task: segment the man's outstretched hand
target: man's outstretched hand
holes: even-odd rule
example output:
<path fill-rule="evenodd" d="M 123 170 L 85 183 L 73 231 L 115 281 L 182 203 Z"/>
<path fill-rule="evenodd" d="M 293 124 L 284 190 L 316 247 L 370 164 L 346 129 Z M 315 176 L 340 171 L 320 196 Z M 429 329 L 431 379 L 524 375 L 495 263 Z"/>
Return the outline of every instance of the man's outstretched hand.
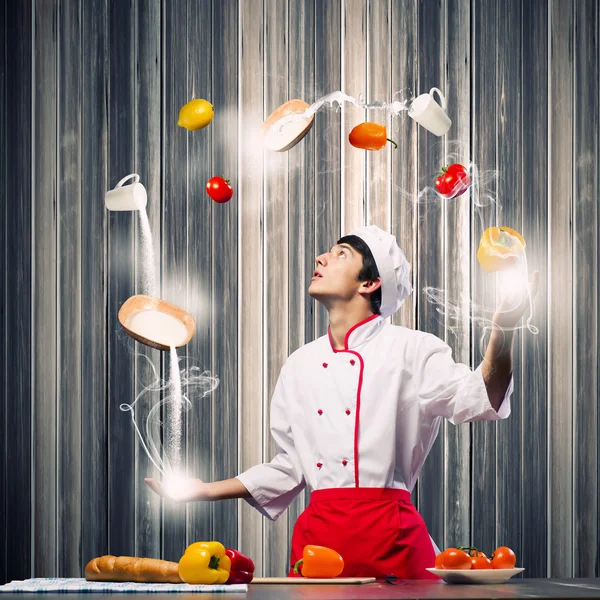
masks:
<path fill-rule="evenodd" d="M 249 498 L 251 495 L 239 479 L 235 478 L 207 483 L 199 479 L 176 479 L 159 482 L 151 478 L 146 478 L 144 481 L 153 491 L 162 497 L 172 499 L 178 502 L 203 501 L 209 501 L 240 498 Z"/>
<path fill-rule="evenodd" d="M 182 503 L 193 501 L 206 501 L 212 499 L 210 492 L 210 485 L 198 479 L 175 479 L 171 481 L 157 481 L 151 478 L 147 478 L 143 480 L 154 492 L 164 498 L 169 498 Z"/>
<path fill-rule="evenodd" d="M 535 271 L 528 286 L 523 286 L 522 288 L 512 289 L 505 283 L 507 289 L 501 289 L 501 299 L 499 307 L 493 317 L 492 321 L 494 325 L 502 329 L 510 330 L 517 327 L 522 317 L 529 312 L 531 304 L 538 293 L 539 285 L 539 271 Z"/>

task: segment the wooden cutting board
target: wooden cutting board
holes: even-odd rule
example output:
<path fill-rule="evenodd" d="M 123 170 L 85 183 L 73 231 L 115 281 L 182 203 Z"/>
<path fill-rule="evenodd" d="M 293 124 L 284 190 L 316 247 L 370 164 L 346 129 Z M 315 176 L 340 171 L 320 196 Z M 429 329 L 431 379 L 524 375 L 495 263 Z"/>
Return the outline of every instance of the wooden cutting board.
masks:
<path fill-rule="evenodd" d="M 325 578 L 321 579 L 317 578 L 291 577 L 267 577 L 263 578 L 254 578 L 251 582 L 251 584 L 363 584 L 376 582 L 376 577 L 359 577 L 337 578 Z"/>

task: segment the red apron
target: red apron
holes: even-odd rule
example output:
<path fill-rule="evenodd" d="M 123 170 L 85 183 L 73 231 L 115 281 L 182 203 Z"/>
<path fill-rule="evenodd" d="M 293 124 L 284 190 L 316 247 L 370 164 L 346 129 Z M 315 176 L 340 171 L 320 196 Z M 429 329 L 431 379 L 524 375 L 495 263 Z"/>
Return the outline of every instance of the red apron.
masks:
<path fill-rule="evenodd" d="M 393 575 L 401 579 L 439 579 L 424 569 L 434 566 L 435 553 L 424 521 L 411 502 L 409 492 L 390 488 L 333 488 L 312 492 L 309 505 L 296 522 L 292 538 L 291 568 L 288 576 L 293 576 L 293 566 L 301 558 L 304 546 L 309 544 L 325 546 L 334 549 L 343 556 L 345 565 L 341 577 L 371 577 L 384 578 Z"/>

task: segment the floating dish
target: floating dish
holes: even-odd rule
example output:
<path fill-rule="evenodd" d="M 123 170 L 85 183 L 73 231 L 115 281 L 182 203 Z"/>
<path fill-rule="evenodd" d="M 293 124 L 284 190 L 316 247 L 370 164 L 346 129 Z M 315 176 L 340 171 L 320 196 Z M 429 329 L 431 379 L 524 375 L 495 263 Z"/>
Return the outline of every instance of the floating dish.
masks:
<path fill-rule="evenodd" d="M 182 309 L 163 300 L 143 295 L 136 295 L 129 298 L 122 306 L 118 314 L 118 318 L 126 333 L 136 340 L 149 346 L 164 351 L 169 351 L 171 346 L 178 347 L 186 345 L 193 336 L 195 329 L 195 322 L 192 316 Z"/>
<path fill-rule="evenodd" d="M 275 110 L 263 123 L 262 128 L 264 139 L 263 144 L 266 149 L 277 152 L 283 152 L 289 150 L 304 138 L 313 125 L 314 114 L 307 118 L 295 120 L 293 116 L 303 113 L 311 106 L 303 101 L 298 99 L 294 99 L 285 103 Z"/>
<path fill-rule="evenodd" d="M 442 578 L 446 583 L 457 584 L 496 584 L 505 583 L 515 575 L 524 571 L 524 568 L 500 569 L 486 569 L 464 570 L 450 570 L 431 568 L 427 568 L 426 570 Z"/>

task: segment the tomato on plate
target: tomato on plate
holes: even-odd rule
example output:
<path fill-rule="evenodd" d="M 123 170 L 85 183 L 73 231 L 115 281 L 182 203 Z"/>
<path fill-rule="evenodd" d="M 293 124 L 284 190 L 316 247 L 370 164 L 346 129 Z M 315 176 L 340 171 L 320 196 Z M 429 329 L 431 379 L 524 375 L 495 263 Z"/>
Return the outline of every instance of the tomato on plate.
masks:
<path fill-rule="evenodd" d="M 442 569 L 442 560 L 444 552 L 440 552 L 436 557 L 435 561 L 434 568 L 438 569 Z"/>
<path fill-rule="evenodd" d="M 515 567 L 516 561 L 516 556 L 514 552 L 508 547 L 502 546 L 495 550 L 492 556 L 491 564 L 492 568 L 497 569 L 511 569 Z"/>
<path fill-rule="evenodd" d="M 206 190 L 211 199 L 218 203 L 224 203 L 230 200 L 233 195 L 233 189 L 228 180 L 226 180 L 222 177 L 217 176 L 210 178 L 206 185 Z"/>
<path fill-rule="evenodd" d="M 447 570 L 470 570 L 472 565 L 470 556 L 462 550 L 455 548 L 448 548 L 442 553 L 442 557 L 440 560 L 441 568 Z"/>
<path fill-rule="evenodd" d="M 480 569 L 493 569 L 490 559 L 482 552 L 478 552 L 477 554 L 471 557 L 471 565 L 472 563 L 471 569 L 475 570 Z"/>
<path fill-rule="evenodd" d="M 457 163 L 443 168 L 440 174 L 436 179 L 435 184 L 437 190 L 444 198 L 451 199 L 461 195 L 467 190 L 470 184 L 470 178 L 467 169 L 462 165 Z"/>

